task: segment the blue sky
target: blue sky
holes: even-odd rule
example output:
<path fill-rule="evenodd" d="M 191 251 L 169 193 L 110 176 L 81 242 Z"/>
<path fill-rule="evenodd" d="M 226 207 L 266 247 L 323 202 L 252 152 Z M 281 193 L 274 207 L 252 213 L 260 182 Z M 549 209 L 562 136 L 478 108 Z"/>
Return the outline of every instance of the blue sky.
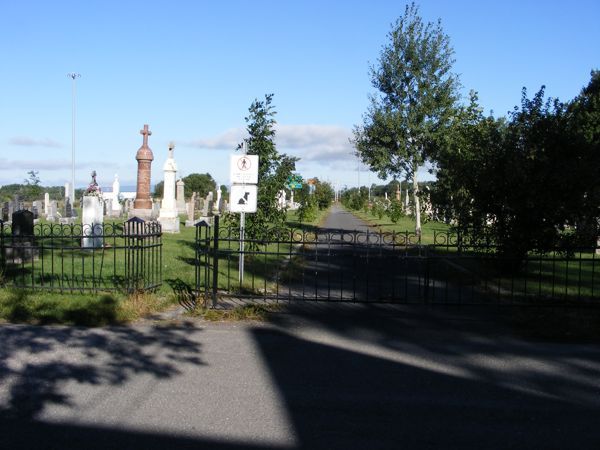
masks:
<path fill-rule="evenodd" d="M 164 1 L 3 1 L 0 13 L 0 184 L 22 183 L 30 169 L 38 170 L 43 185 L 62 185 L 71 178 L 71 80 L 65 74 L 77 71 L 76 156 L 76 183 L 80 188 L 89 182 L 91 170 L 97 170 L 99 184 L 109 187 L 116 173 L 124 186 L 136 184 L 135 154 L 142 141 L 139 131 L 147 123 L 153 133 L 149 141 L 154 154 L 152 183 L 160 182 L 170 140 L 176 142 L 175 156 L 181 175 L 209 172 L 220 184 L 229 184 L 229 155 L 245 134 L 245 117 L 252 100 L 273 92 L 278 124 L 278 150 L 302 158 L 297 166 L 300 174 L 350 186 L 380 181 L 363 166 L 359 175 L 349 139 L 353 125 L 360 123 L 372 91 L 368 65 L 375 64 L 391 24 L 405 9 L 402 1 Z M 478 91 L 483 108 L 502 116 L 520 101 L 521 87 L 527 87 L 531 95 L 545 84 L 547 95 L 569 101 L 589 82 L 591 69 L 600 69 L 600 2 L 596 0 L 552 1 L 419 1 L 422 16 L 427 22 L 440 19 L 455 51 L 454 71 L 459 74 L 465 96 L 470 89 Z"/>

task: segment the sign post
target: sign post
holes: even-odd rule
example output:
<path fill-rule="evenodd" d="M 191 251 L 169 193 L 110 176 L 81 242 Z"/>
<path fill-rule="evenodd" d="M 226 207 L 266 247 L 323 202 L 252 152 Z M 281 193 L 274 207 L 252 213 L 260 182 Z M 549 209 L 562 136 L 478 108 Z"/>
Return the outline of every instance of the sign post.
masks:
<path fill-rule="evenodd" d="M 257 209 L 257 193 L 258 171 L 259 158 L 258 155 L 247 155 L 245 141 L 242 145 L 244 153 L 230 156 L 230 180 L 231 184 L 230 195 L 230 212 L 240 212 L 239 265 L 238 263 L 239 275 L 239 282 L 243 284 L 244 276 L 244 260 L 245 238 L 245 213 L 255 213 Z"/>

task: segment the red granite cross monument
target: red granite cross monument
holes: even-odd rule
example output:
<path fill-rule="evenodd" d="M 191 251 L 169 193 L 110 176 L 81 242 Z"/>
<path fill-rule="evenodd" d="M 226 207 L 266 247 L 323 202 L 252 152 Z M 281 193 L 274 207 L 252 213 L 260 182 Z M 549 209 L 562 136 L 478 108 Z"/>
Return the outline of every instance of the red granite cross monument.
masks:
<path fill-rule="evenodd" d="M 152 208 L 152 201 L 150 197 L 151 165 L 153 158 L 152 150 L 148 146 L 148 137 L 152 134 L 149 130 L 148 124 L 144 124 L 144 129 L 139 132 L 143 135 L 143 143 L 137 152 L 136 159 L 138 161 L 137 184 L 136 198 L 134 204 L 134 209 L 151 210 Z"/>

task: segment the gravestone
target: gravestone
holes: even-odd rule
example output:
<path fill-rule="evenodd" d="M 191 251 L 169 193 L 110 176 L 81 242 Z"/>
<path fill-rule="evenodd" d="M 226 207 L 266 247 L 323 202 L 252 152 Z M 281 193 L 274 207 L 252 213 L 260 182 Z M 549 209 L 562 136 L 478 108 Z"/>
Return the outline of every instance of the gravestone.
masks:
<path fill-rule="evenodd" d="M 64 212 L 58 221 L 62 224 L 70 224 L 74 223 L 74 217 L 73 210 L 70 199 L 68 197 L 65 199 Z"/>
<path fill-rule="evenodd" d="M 12 216 L 17 209 L 15 207 L 14 200 L 11 200 L 7 205 L 7 214 L 9 219 L 7 220 L 11 221 L 12 220 Z"/>
<path fill-rule="evenodd" d="M 44 208 L 44 203 L 41 201 L 34 201 L 32 205 L 32 211 L 34 214 L 34 219 L 38 219 L 41 212 Z"/>
<path fill-rule="evenodd" d="M 154 212 L 152 200 L 150 195 L 151 175 L 151 164 L 154 158 L 152 151 L 148 145 L 148 137 L 152 134 L 147 124 L 145 124 L 143 130 L 139 131 L 143 136 L 143 142 L 136 155 L 136 159 L 138 163 L 137 177 L 136 196 L 134 206 L 129 212 L 130 217 L 136 217 L 144 219 L 148 219 L 153 218 Z"/>
<path fill-rule="evenodd" d="M 34 228 L 33 219 L 33 213 L 30 211 L 24 210 L 20 210 L 12 214 L 12 230 L 13 236 L 29 237 L 33 237 Z"/>
<path fill-rule="evenodd" d="M 12 213 L 12 246 L 6 248 L 6 258 L 11 260 L 14 263 L 21 263 L 26 261 L 30 261 L 38 255 L 38 251 L 34 245 L 34 220 L 32 211 L 22 210 Z"/>
<path fill-rule="evenodd" d="M 169 146 L 169 152 L 168 157 L 163 167 L 164 176 L 163 189 L 163 198 L 159 212 L 158 220 L 161 226 L 163 232 L 172 233 L 179 233 L 179 220 L 176 201 L 176 194 L 175 190 L 176 186 L 176 178 L 177 166 L 173 156 L 174 149 L 174 145 L 172 142 Z"/>
<path fill-rule="evenodd" d="M 66 182 L 64 186 L 64 196 L 65 204 L 67 199 L 70 199 L 72 203 L 73 199 L 71 197 L 70 192 L 71 194 L 71 184 L 68 182 Z"/>
<path fill-rule="evenodd" d="M 220 213 L 220 207 L 222 194 L 221 187 L 219 187 L 217 191 L 217 199 L 214 205 L 213 206 L 213 212 L 218 213 L 216 214 Z"/>
<path fill-rule="evenodd" d="M 51 200 L 49 203 L 48 208 L 48 212 L 46 216 L 46 220 L 50 222 L 53 222 L 57 220 L 58 202 L 55 200 Z"/>
<path fill-rule="evenodd" d="M 112 198 L 107 198 L 109 199 L 104 200 L 103 205 L 103 215 L 105 216 L 109 216 L 112 210 Z"/>
<path fill-rule="evenodd" d="M 282 189 L 278 192 L 277 197 L 277 206 L 279 210 L 285 209 L 287 204 L 286 199 L 286 191 Z"/>
<path fill-rule="evenodd" d="M 195 217 L 195 206 L 193 201 L 191 201 L 187 203 L 187 219 L 185 222 L 185 226 L 189 227 L 194 226 L 196 222 Z"/>
<path fill-rule="evenodd" d="M 108 215 L 111 217 L 120 217 L 122 211 L 122 207 L 119 202 L 120 188 L 120 184 L 117 173 L 115 174 L 115 178 L 113 182 L 113 192 L 112 190 L 113 195 L 112 199 L 111 206 L 108 211 Z"/>
<path fill-rule="evenodd" d="M 196 193 L 194 192 L 191 199 L 187 204 L 187 219 L 185 222 L 185 226 L 194 226 L 196 221 L 195 221 L 196 199 Z"/>
<path fill-rule="evenodd" d="M 9 204 L 8 202 L 4 202 L 2 209 L 2 213 L 0 218 L 5 222 L 8 222 L 10 217 L 9 214 Z"/>
<path fill-rule="evenodd" d="M 82 231 L 83 235 L 81 244 L 82 248 L 101 248 L 103 245 L 103 204 L 102 199 L 96 196 L 87 195 L 83 197 L 82 220 Z"/>
<path fill-rule="evenodd" d="M 204 203 L 202 209 L 201 218 L 204 217 L 208 217 L 212 215 L 213 203 L 213 195 L 212 191 L 210 192 L 209 192 L 204 201 Z"/>
<path fill-rule="evenodd" d="M 47 193 L 47 191 L 44 195 L 44 216 L 48 216 L 48 205 L 50 202 L 50 194 Z"/>
<path fill-rule="evenodd" d="M 178 214 L 187 214 L 187 209 L 185 199 L 185 184 L 183 180 L 179 179 L 176 184 L 176 202 Z"/>

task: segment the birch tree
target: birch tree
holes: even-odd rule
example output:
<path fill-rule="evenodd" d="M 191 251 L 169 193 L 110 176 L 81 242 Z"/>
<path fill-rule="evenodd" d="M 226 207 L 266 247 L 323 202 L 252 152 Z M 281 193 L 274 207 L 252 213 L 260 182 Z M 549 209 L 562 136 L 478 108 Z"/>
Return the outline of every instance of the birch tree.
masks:
<path fill-rule="evenodd" d="M 399 179 L 403 174 L 413 183 L 414 211 L 416 222 L 415 231 L 420 237 L 421 229 L 418 172 L 428 159 L 428 151 L 437 133 L 441 132 L 453 116 L 458 98 L 459 81 L 456 75 L 452 73 L 453 53 L 448 36 L 444 34 L 439 20 L 435 23 L 424 23 L 419 14 L 418 8 L 414 3 L 407 6 L 403 15 L 396 21 L 388 35 L 389 42 L 383 46 L 377 64 L 370 67 L 371 81 L 377 92 L 370 96 L 370 104 L 363 118 L 363 124 L 354 127 L 354 143 L 358 156 L 383 179 L 393 176 Z"/>

